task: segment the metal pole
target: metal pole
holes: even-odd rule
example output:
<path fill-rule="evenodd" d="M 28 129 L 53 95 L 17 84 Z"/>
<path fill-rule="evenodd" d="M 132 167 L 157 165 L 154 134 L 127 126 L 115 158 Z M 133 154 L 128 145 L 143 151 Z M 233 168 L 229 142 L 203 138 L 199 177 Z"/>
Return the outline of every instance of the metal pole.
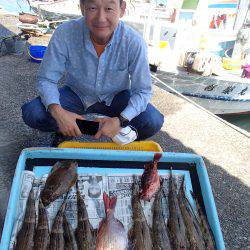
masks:
<path fill-rule="evenodd" d="M 238 16 L 241 2 L 241 0 L 239 0 L 237 8 L 237 15 L 236 13 L 237 17 L 235 19 L 233 27 L 233 31 L 235 29 L 236 23 L 239 17 L 240 16 Z"/>

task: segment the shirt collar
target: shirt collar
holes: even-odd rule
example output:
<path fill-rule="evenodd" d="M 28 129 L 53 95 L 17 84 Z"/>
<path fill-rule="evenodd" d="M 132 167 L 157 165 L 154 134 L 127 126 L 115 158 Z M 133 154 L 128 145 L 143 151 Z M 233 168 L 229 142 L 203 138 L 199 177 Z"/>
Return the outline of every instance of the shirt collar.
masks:
<path fill-rule="evenodd" d="M 117 41 L 117 36 L 119 36 L 119 31 L 121 28 L 121 22 L 123 21 L 119 21 L 119 22 L 116 28 L 115 29 L 113 34 L 108 44 L 107 43 L 107 47 L 110 47 L 114 42 L 115 44 L 116 39 Z"/>

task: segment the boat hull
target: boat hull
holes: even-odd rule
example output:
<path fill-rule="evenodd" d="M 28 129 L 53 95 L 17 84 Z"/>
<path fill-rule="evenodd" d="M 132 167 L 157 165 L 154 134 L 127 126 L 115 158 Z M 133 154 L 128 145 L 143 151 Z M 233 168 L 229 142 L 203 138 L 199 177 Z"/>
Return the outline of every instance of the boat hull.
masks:
<path fill-rule="evenodd" d="M 209 99 L 201 98 L 197 97 L 187 96 L 189 98 L 193 101 L 213 113 L 219 115 L 226 115 L 224 114 L 230 115 L 249 114 L 250 116 L 250 102 L 229 101 L 219 100 Z"/>
<path fill-rule="evenodd" d="M 37 1 L 31 3 L 32 8 L 38 13 L 40 13 L 45 19 L 50 20 L 74 19 L 78 18 L 82 16 L 78 0 L 60 0 L 62 1 L 50 2 L 41 2 Z"/>
<path fill-rule="evenodd" d="M 177 92 L 185 96 L 201 106 L 215 114 L 221 115 L 226 114 L 250 114 L 250 82 L 244 81 L 246 82 L 236 81 L 227 81 L 212 77 L 204 77 L 199 75 L 193 74 L 187 74 L 184 72 L 175 73 L 169 72 L 160 72 L 158 71 L 155 75 L 160 81 L 154 80 L 155 84 L 169 92 L 173 93 Z"/>

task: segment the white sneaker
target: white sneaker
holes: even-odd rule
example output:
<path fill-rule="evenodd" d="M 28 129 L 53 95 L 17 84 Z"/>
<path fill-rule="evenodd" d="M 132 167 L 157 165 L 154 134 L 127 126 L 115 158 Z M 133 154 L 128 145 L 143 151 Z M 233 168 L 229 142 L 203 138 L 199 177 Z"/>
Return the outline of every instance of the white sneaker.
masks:
<path fill-rule="evenodd" d="M 121 129 L 119 133 L 115 136 L 112 138 L 113 142 L 114 142 L 120 145 L 125 145 L 134 141 L 137 139 L 137 134 L 135 130 L 134 130 L 129 126 L 126 127 Z"/>

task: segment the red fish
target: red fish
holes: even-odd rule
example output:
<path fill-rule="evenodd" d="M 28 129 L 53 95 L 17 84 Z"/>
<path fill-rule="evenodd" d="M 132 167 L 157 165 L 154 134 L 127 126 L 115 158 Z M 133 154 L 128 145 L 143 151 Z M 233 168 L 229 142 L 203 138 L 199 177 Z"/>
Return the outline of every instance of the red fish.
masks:
<path fill-rule="evenodd" d="M 145 201 L 150 201 L 151 199 L 158 190 L 159 190 L 160 186 L 160 178 L 158 174 L 157 165 L 158 162 L 162 155 L 161 153 L 157 153 L 154 155 L 154 159 L 153 162 L 148 163 L 145 165 L 145 169 L 141 179 L 141 189 L 142 187 L 140 198 Z"/>
<path fill-rule="evenodd" d="M 114 216 L 115 209 L 117 198 L 113 196 L 110 200 L 108 196 L 104 191 L 103 196 L 103 197 L 105 208 L 106 218 L 105 218 L 101 221 L 99 226 L 97 239 L 96 242 L 96 250 L 104 250 L 108 249 L 117 250 L 123 250 L 127 249 L 128 243 L 127 235 L 124 228 L 123 224 L 117 219 Z"/>

